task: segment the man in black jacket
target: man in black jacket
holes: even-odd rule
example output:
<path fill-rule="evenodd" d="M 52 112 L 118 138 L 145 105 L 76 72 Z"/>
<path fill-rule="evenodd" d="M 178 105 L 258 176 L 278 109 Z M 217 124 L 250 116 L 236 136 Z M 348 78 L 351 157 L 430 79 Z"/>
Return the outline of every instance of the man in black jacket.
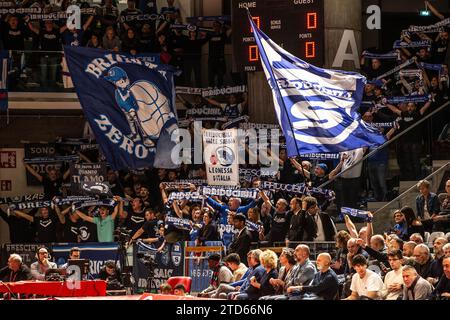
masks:
<path fill-rule="evenodd" d="M 291 199 L 290 204 L 291 211 L 292 215 L 291 216 L 289 228 L 286 239 L 286 245 L 288 248 L 290 240 L 291 241 L 301 241 L 300 235 L 301 227 L 300 223 L 301 221 L 301 215 L 302 201 L 299 197 L 295 197 Z"/>
<path fill-rule="evenodd" d="M 316 263 L 318 271 L 315 275 L 313 281 L 308 285 L 303 285 L 299 287 L 300 295 L 292 298 L 289 300 L 332 300 L 336 298 L 339 290 L 338 279 L 336 273 L 330 268 L 331 262 L 331 258 L 330 254 L 326 253 L 320 253 L 317 258 Z"/>
<path fill-rule="evenodd" d="M 8 260 L 8 266 L 0 269 L 0 281 L 7 282 L 13 282 L 29 280 L 33 278 L 31 274 L 30 270 L 26 265 L 22 263 L 22 259 L 20 255 L 16 254 L 11 254 Z"/>
<path fill-rule="evenodd" d="M 228 254 L 233 253 L 237 253 L 240 257 L 241 261 L 246 261 L 247 254 L 250 250 L 250 248 L 252 237 L 251 232 L 247 228 L 245 224 L 247 218 L 243 214 L 239 213 L 233 217 L 233 222 L 235 229 L 239 230 L 237 234 L 232 242 L 229 247 Z"/>
<path fill-rule="evenodd" d="M 330 217 L 326 213 L 320 212 L 317 202 L 316 198 L 310 196 L 303 198 L 302 206 L 302 210 L 300 214 L 300 237 L 299 235 L 301 241 L 333 241 L 336 233 L 336 229 L 334 224 Z"/>

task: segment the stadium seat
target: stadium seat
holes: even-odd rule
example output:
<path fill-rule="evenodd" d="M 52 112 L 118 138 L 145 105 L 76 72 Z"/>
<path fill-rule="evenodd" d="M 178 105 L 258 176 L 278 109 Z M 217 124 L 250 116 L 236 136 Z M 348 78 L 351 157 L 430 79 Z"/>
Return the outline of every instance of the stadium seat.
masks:
<path fill-rule="evenodd" d="M 180 276 L 176 276 L 174 277 L 170 277 L 167 281 L 167 282 L 172 288 L 173 289 L 176 285 L 180 284 L 184 285 L 185 289 L 186 289 L 186 293 L 190 293 L 191 288 L 192 278 L 190 277 Z"/>

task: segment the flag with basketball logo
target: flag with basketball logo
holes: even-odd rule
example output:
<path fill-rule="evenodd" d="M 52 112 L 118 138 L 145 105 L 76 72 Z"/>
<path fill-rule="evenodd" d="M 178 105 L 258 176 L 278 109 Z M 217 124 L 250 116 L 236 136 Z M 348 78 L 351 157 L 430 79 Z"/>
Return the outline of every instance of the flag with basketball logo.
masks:
<path fill-rule="evenodd" d="M 154 64 L 143 58 L 125 54 L 96 49 L 79 47 L 71 47 L 65 46 L 65 55 L 76 91 L 84 112 L 107 161 L 114 170 L 125 169 L 139 169 L 151 167 L 168 168 L 174 168 L 178 166 L 171 160 L 171 152 L 175 144 L 172 134 L 176 133 L 178 128 L 174 99 L 175 95 L 173 80 L 173 74 L 179 71 L 170 66 Z"/>
<path fill-rule="evenodd" d="M 203 130 L 204 156 L 204 162 L 206 166 L 207 176 L 208 185 L 233 186 L 237 186 L 239 183 L 239 167 L 238 140 L 237 129 L 222 130 L 215 130 Z"/>

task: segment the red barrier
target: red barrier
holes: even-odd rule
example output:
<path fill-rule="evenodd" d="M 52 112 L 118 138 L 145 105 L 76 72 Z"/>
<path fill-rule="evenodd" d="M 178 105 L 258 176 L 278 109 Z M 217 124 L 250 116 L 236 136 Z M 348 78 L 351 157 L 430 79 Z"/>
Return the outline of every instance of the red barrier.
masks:
<path fill-rule="evenodd" d="M 17 293 L 29 295 L 33 295 L 34 294 L 44 296 L 71 297 L 103 296 L 106 296 L 106 281 L 102 280 L 92 280 L 88 281 L 80 281 L 77 283 L 61 281 L 62 282 L 56 281 L 53 282 L 49 281 L 22 281 L 16 282 L 0 283 L 0 293 Z"/>

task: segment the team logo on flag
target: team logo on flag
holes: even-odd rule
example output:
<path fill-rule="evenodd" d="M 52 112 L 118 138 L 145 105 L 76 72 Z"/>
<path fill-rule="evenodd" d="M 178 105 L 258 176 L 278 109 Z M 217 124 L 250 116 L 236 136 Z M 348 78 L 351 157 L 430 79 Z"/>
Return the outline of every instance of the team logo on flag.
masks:
<path fill-rule="evenodd" d="M 76 90 L 84 112 L 107 161 L 113 169 L 138 169 L 150 167 L 173 168 L 178 167 L 171 159 L 171 152 L 175 144 L 172 139 L 172 135 L 178 127 L 174 100 L 175 94 L 173 82 L 173 76 L 177 71 L 172 66 L 156 65 L 150 62 L 144 57 L 131 56 L 97 49 L 85 48 L 65 47 L 65 55 Z"/>
<path fill-rule="evenodd" d="M 384 143 L 385 139 L 378 131 L 368 130 L 363 124 L 357 110 L 361 102 L 366 78 L 358 73 L 324 69 L 312 65 L 294 56 L 276 44 L 257 27 L 249 14 L 249 19 L 260 53 L 262 65 L 273 94 L 275 110 L 286 140 L 287 153 L 289 157 L 296 156 L 305 153 L 334 153 L 351 150 L 367 146 L 376 146 Z"/>

